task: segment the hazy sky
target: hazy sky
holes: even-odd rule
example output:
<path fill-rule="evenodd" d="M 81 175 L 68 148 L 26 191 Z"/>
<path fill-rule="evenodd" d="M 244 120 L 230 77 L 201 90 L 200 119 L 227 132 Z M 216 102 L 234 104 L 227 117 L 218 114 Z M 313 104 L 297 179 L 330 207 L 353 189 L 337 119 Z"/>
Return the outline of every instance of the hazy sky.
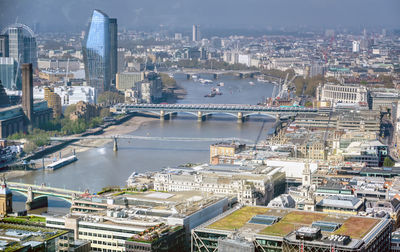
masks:
<path fill-rule="evenodd" d="M 64 31 L 73 30 L 77 31 L 85 29 L 89 17 L 93 9 L 101 9 L 111 17 L 117 18 L 120 27 L 134 28 L 139 29 L 145 27 L 157 27 L 162 24 L 178 28 L 190 27 L 193 23 L 198 23 L 203 27 L 228 28 L 253 28 L 262 29 L 270 27 L 275 28 L 298 25 L 329 27 L 344 26 L 348 27 L 381 26 L 400 27 L 400 0 L 0 0 L 0 24 L 2 28 L 18 19 L 22 23 L 32 26 L 36 23 L 40 25 L 41 30 L 51 29 Z"/>

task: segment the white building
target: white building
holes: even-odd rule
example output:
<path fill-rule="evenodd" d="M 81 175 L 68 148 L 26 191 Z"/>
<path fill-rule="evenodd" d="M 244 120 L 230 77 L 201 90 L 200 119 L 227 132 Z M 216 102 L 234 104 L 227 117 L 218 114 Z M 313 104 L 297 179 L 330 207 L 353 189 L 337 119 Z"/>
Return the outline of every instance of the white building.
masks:
<path fill-rule="evenodd" d="M 360 42 L 358 41 L 353 41 L 352 44 L 352 52 L 354 53 L 358 53 L 360 50 Z"/>
<path fill-rule="evenodd" d="M 83 101 L 89 103 L 95 103 L 96 99 L 96 95 L 95 88 L 87 86 L 60 86 L 58 87 L 54 87 L 54 92 L 60 96 L 62 106 L 65 107 L 69 105 L 78 103 L 79 101 Z M 34 87 L 33 92 L 34 99 L 40 100 L 44 99 L 44 91 L 43 87 Z"/>
<path fill-rule="evenodd" d="M 329 101 L 333 103 L 352 103 L 367 102 L 367 89 L 364 87 L 356 84 L 352 85 L 344 85 L 340 84 L 326 83 L 328 84 L 321 85 L 317 87 L 317 101 Z"/>
<path fill-rule="evenodd" d="M 266 205 L 271 199 L 284 192 L 286 182 L 284 173 L 278 168 L 264 167 L 259 169 L 255 169 L 248 167 L 243 167 L 231 165 L 227 165 L 207 166 L 203 165 L 192 169 L 179 168 L 171 169 L 156 173 L 154 179 L 154 190 L 173 192 L 178 191 L 199 191 L 224 195 L 236 196 L 239 203 L 250 205 Z"/>

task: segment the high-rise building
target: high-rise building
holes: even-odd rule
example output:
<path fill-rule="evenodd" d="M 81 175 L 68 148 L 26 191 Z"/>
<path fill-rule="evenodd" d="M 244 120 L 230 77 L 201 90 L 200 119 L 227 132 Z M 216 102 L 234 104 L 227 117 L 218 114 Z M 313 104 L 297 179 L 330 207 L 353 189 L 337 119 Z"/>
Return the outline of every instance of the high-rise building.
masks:
<path fill-rule="evenodd" d="M 8 37 L 8 56 L 13 58 L 21 64 L 26 63 L 30 63 L 33 65 L 33 69 L 37 69 L 37 48 L 35 35 L 33 31 L 29 27 L 25 25 L 16 23 L 8 27 L 3 35 Z"/>
<path fill-rule="evenodd" d="M 352 50 L 355 54 L 356 53 L 360 51 L 360 42 L 358 41 L 353 41 L 352 46 Z"/>
<path fill-rule="evenodd" d="M 111 76 L 111 80 L 113 84 L 115 84 L 116 74 L 118 71 L 118 28 L 117 19 L 115 18 L 110 18 L 109 21 L 110 42 L 110 56 Z"/>
<path fill-rule="evenodd" d="M 200 31 L 199 27 L 201 26 L 194 24 L 192 30 L 192 41 L 197 42 L 195 41 L 200 41 Z"/>
<path fill-rule="evenodd" d="M 0 57 L 9 57 L 9 42 L 8 35 L 0 35 Z"/>
<path fill-rule="evenodd" d="M 0 79 L 4 87 L 4 88 L 11 89 L 16 89 L 20 90 L 21 88 L 21 73 L 18 69 L 18 65 L 17 61 L 13 58 L 9 57 L 0 57 Z"/>
<path fill-rule="evenodd" d="M 85 76 L 87 85 L 94 87 L 98 95 L 105 91 L 109 90 L 111 79 L 111 73 L 110 46 L 111 42 L 110 35 L 110 19 L 107 14 L 99 10 L 94 10 L 90 22 L 87 33 L 86 33 L 82 48 L 83 57 L 85 69 Z"/>

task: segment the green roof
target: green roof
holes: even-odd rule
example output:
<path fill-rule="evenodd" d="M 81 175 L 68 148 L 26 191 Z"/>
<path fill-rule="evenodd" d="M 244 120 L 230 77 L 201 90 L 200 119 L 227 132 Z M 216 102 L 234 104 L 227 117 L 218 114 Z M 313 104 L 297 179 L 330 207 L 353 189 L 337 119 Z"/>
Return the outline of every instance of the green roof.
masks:
<path fill-rule="evenodd" d="M 358 239 L 363 238 L 374 226 L 378 224 L 379 219 L 364 217 L 356 217 L 349 215 L 344 215 L 332 213 L 303 211 L 292 209 L 280 209 L 257 206 L 245 206 L 218 220 L 205 227 L 209 229 L 232 231 L 241 229 L 246 230 L 250 230 L 257 234 L 283 237 L 303 226 L 311 226 L 314 221 L 323 221 L 341 224 L 340 228 L 332 233 L 337 234 L 348 235 L 353 238 Z M 270 226 L 266 225 L 249 223 L 249 221 L 253 216 L 264 215 L 280 217 L 281 220 Z"/>

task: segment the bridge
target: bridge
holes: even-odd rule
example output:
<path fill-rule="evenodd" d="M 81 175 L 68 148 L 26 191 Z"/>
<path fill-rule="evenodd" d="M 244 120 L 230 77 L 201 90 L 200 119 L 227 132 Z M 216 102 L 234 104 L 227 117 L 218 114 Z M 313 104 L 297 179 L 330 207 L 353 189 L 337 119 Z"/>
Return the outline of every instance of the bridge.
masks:
<path fill-rule="evenodd" d="M 50 196 L 59 198 L 71 203 L 73 198 L 76 196 L 88 193 L 88 191 L 84 192 L 77 191 L 46 186 L 45 184 L 39 185 L 28 184 L 15 182 L 7 182 L 7 187 L 11 190 L 19 193 L 27 197 L 26 205 L 26 209 L 29 210 L 47 206 L 47 197 Z"/>
<path fill-rule="evenodd" d="M 182 137 L 159 137 L 145 136 L 123 135 L 96 135 L 92 136 L 74 136 L 54 137 L 50 137 L 50 141 L 67 141 L 71 140 L 94 139 L 112 139 L 114 142 L 113 150 L 117 152 L 118 148 L 117 139 L 141 140 L 158 141 L 172 141 L 183 142 L 187 141 L 192 142 L 225 142 L 238 141 L 244 143 L 254 143 L 254 141 L 252 140 L 240 138 L 230 137 L 232 138 L 204 138 Z"/>
<path fill-rule="evenodd" d="M 282 116 L 295 116 L 299 114 L 312 114 L 320 112 L 315 108 L 293 107 L 270 107 L 255 105 L 224 104 L 117 104 L 112 108 L 112 112 L 117 113 L 147 113 L 159 116 L 161 120 L 169 119 L 178 113 L 184 113 L 193 115 L 197 117 L 199 122 L 205 120 L 207 116 L 218 114 L 223 114 L 232 116 L 237 118 L 238 122 L 242 122 L 247 118 L 254 115 L 271 117 L 279 119 Z"/>
<path fill-rule="evenodd" d="M 187 76 L 187 80 L 193 77 L 193 75 L 197 75 L 198 76 L 202 74 L 212 75 L 214 79 L 216 79 L 221 75 L 234 75 L 240 78 L 245 78 L 249 77 L 252 78 L 256 75 L 258 75 L 262 72 L 255 70 L 228 70 L 200 69 L 184 68 L 180 71 L 169 71 L 165 73 L 171 74 L 180 73 L 178 74 L 183 74 Z"/>

